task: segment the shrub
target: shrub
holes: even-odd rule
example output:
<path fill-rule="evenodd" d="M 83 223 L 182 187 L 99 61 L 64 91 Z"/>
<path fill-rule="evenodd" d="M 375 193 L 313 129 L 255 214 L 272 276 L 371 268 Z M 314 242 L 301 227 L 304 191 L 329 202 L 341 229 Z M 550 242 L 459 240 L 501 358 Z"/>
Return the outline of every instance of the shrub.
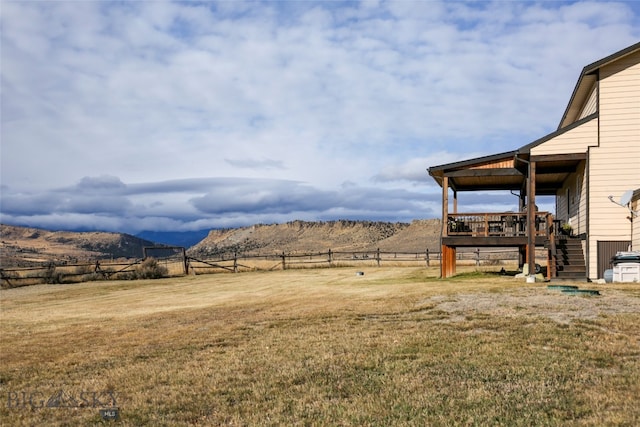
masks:
<path fill-rule="evenodd" d="M 46 284 L 60 284 L 64 283 L 65 275 L 62 271 L 57 271 L 55 265 L 52 263 L 47 266 L 47 268 L 43 274 L 42 278 Z"/>
<path fill-rule="evenodd" d="M 93 265 L 87 265 L 89 264 L 85 265 L 80 265 L 76 266 L 73 274 L 78 275 L 85 275 L 92 274 L 96 271 Z"/>
<path fill-rule="evenodd" d="M 136 271 L 136 275 L 138 279 L 156 279 L 168 276 L 168 269 L 160 265 L 156 259 L 149 257 L 142 261 L 142 262 L 138 267 Z"/>

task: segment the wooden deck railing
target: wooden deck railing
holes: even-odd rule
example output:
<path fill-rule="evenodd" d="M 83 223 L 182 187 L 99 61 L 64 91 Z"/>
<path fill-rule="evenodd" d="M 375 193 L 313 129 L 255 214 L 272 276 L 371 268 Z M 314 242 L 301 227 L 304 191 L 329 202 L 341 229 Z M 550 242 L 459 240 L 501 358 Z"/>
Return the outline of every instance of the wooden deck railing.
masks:
<path fill-rule="evenodd" d="M 502 237 L 522 237 L 527 236 L 527 217 L 526 213 L 522 213 L 506 212 L 507 213 L 463 213 L 449 214 L 447 224 L 447 236 Z M 535 236 L 545 236 L 549 237 L 552 233 L 552 228 L 548 225 L 553 224 L 552 215 L 547 212 L 536 212 L 535 225 Z"/>

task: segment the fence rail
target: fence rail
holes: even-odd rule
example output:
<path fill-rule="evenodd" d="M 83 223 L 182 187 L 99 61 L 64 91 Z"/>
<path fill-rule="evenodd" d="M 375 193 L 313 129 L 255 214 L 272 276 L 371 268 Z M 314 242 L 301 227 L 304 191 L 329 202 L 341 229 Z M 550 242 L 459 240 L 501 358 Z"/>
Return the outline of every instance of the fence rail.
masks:
<path fill-rule="evenodd" d="M 181 254 L 170 257 L 157 259 L 158 264 L 165 269 L 167 277 L 176 277 L 190 274 L 237 273 L 245 271 L 265 271 L 310 268 L 323 268 L 357 266 L 417 266 L 434 267 L 440 265 L 441 252 L 430 251 L 420 252 L 382 251 L 378 249 L 373 251 L 334 251 L 330 250 L 307 253 L 276 253 L 263 255 L 247 254 L 226 254 L 206 259 L 201 259 Z M 85 281 L 136 278 L 135 271 L 145 259 L 132 259 L 125 262 L 94 261 L 81 264 L 62 264 L 50 263 L 38 267 L 16 268 L 0 268 L 1 287 L 7 288 L 38 284 L 76 283 Z M 486 248 L 457 252 L 457 261 L 478 267 L 484 265 L 497 265 L 518 261 L 518 251 L 510 248 Z"/>

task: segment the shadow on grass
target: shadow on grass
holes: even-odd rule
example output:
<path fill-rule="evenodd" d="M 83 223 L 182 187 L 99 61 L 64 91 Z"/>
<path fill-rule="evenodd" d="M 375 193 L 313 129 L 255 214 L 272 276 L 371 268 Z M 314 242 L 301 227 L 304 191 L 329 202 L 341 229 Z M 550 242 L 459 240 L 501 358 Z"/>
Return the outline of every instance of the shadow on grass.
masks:
<path fill-rule="evenodd" d="M 474 279 L 491 278 L 499 276 L 502 277 L 513 277 L 522 272 L 517 270 L 502 270 L 498 271 L 479 271 L 467 272 L 459 273 L 449 278 L 453 279 Z"/>

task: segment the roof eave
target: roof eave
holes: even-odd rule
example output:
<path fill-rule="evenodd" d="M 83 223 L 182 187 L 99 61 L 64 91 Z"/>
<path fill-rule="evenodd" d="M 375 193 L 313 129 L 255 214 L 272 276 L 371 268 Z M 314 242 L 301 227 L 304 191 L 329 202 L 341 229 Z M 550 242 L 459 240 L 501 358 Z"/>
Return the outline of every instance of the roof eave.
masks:
<path fill-rule="evenodd" d="M 433 166 L 428 169 L 428 173 L 433 177 L 435 177 L 434 173 L 437 173 L 437 176 L 442 176 L 444 172 L 450 170 L 454 169 L 467 167 L 476 164 L 484 163 L 505 158 L 503 159 L 512 158 L 516 153 L 517 155 L 517 150 L 512 151 L 470 159 L 465 160 L 441 165 Z"/>
<path fill-rule="evenodd" d="M 640 49 L 640 42 L 637 43 L 597 61 L 584 67 L 581 73 L 574 89 L 572 95 L 559 124 L 558 129 L 562 129 L 566 124 L 567 117 L 568 117 L 577 95 L 584 85 L 589 85 L 593 84 L 593 81 L 588 81 L 587 76 L 595 75 L 597 81 L 599 71 L 602 67 L 608 64 L 632 53 L 639 49 Z"/>

